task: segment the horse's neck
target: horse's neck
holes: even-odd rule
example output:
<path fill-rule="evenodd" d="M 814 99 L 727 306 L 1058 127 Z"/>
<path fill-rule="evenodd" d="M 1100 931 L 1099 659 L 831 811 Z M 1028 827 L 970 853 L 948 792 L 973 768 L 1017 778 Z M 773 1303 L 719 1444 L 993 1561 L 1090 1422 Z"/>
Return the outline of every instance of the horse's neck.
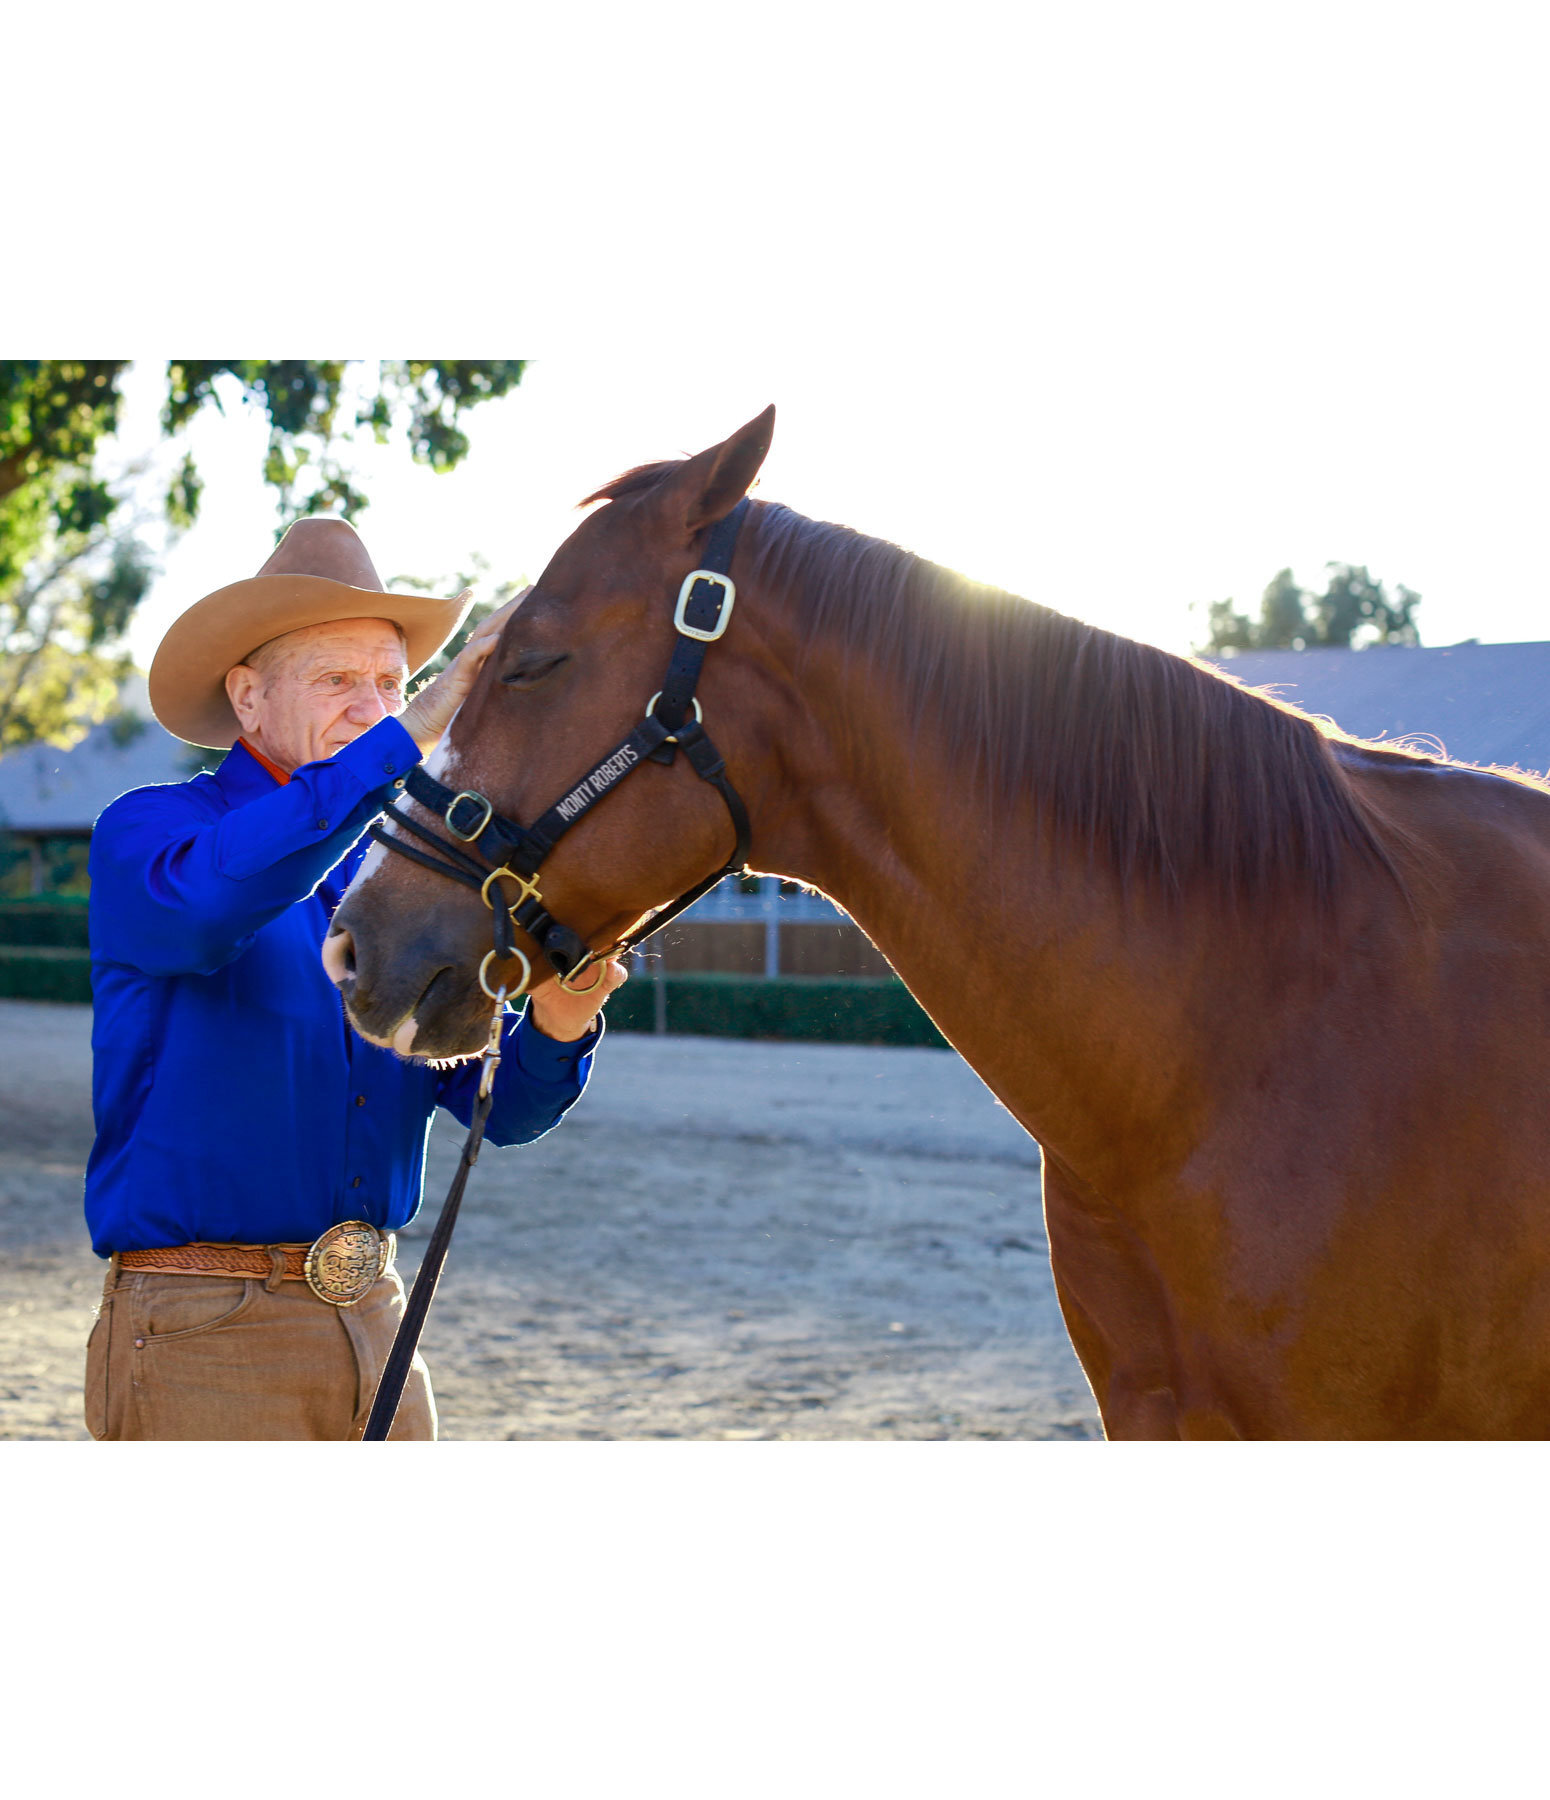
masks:
<path fill-rule="evenodd" d="M 755 807 L 757 865 L 809 881 L 840 902 L 878 945 L 943 1031 L 1021 1122 L 1074 1169 L 1098 1171 L 1106 1156 L 1167 1158 L 1209 1097 L 1195 1092 L 1190 1019 L 1198 986 L 1220 972 L 1223 943 L 1206 922 L 1167 908 L 1148 909 L 1078 851 L 1065 852 L 1026 803 L 993 814 L 974 773 L 907 718 L 860 662 L 810 643 L 800 647 L 800 708 L 791 708 L 794 728 L 778 732 L 784 769 Z"/>

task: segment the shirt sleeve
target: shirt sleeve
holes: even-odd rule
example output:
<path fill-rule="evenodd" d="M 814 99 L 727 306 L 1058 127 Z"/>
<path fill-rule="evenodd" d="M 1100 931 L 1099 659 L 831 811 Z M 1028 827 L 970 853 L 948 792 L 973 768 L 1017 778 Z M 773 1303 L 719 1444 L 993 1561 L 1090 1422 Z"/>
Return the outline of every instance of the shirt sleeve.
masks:
<path fill-rule="evenodd" d="M 256 932 L 313 890 L 385 804 L 395 781 L 420 760 L 419 748 L 397 718 L 385 718 L 335 756 L 299 767 L 288 782 L 213 821 L 202 816 L 185 788 L 144 789 L 124 796 L 104 811 L 93 832 L 89 859 L 94 901 L 91 930 L 93 954 L 158 976 L 215 972 L 241 953 Z"/>
<path fill-rule="evenodd" d="M 485 1131 L 488 1140 L 500 1146 L 531 1142 L 553 1128 L 580 1096 L 589 1078 L 593 1054 L 605 1028 L 600 1013 L 590 1033 L 575 1042 L 557 1042 L 536 1029 L 525 1008 L 521 1014 L 509 1014 L 502 1028 L 502 1058 L 495 1075 L 492 1107 Z M 443 1076 L 437 1100 L 466 1127 L 471 1125 L 481 1063 L 477 1059 L 460 1064 Z"/>

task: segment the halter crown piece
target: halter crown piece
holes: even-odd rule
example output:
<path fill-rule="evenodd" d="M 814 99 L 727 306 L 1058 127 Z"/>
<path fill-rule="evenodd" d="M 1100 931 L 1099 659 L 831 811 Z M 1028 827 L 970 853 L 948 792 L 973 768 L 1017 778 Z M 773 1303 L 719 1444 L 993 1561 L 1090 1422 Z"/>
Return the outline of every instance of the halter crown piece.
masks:
<path fill-rule="evenodd" d="M 724 759 L 705 732 L 695 691 L 707 648 L 725 633 L 737 597 L 728 571 L 749 503 L 746 497 L 709 531 L 701 565 L 683 579 L 673 617 L 678 640 L 660 691 L 650 698 L 643 722 L 529 827 L 502 817 L 484 795 L 448 789 L 417 765 L 400 783 L 410 797 L 440 816 L 451 836 L 483 853 L 485 864 L 390 805 L 369 834 L 388 849 L 478 890 L 492 912 L 494 947 L 482 961 L 478 979 L 485 994 L 498 997 L 488 975 L 493 960 L 522 962 L 521 981 L 500 991 L 515 998 L 526 990 L 532 971 L 527 957 L 516 945 L 512 924 L 520 926 L 570 990 L 576 977 L 590 966 L 635 947 L 700 899 L 724 877 L 745 867 L 752 832 L 746 809 L 726 774 Z M 582 937 L 547 911 L 537 880 L 538 870 L 565 832 L 645 760 L 671 765 L 680 749 L 696 775 L 717 789 L 726 804 L 736 836 L 731 858 L 720 868 L 603 951 L 591 951 Z M 439 856 L 420 849 L 385 828 L 397 825 L 443 853 Z M 507 900 L 503 882 L 514 884 L 515 898 Z"/>

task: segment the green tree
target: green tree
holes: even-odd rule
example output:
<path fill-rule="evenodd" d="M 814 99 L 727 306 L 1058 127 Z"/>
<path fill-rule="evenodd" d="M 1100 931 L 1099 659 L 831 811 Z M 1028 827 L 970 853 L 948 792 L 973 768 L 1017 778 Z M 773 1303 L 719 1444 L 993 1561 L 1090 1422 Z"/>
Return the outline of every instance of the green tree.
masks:
<path fill-rule="evenodd" d="M 1333 562 L 1326 565 L 1326 583 L 1321 594 L 1299 588 L 1290 569 L 1280 570 L 1263 592 L 1257 620 L 1239 611 L 1231 598 L 1210 603 L 1207 612 L 1207 638 L 1195 653 L 1208 656 L 1248 649 L 1333 647 L 1363 648 L 1379 644 L 1420 645 L 1415 615 L 1423 596 L 1400 584 L 1391 593 L 1362 566 Z"/>
<path fill-rule="evenodd" d="M 1392 599 L 1382 584 L 1372 578 L 1364 566 L 1330 564 L 1324 593 L 1312 598 L 1311 613 L 1318 630 L 1318 643 L 1334 647 L 1363 647 L 1369 644 L 1419 644 L 1419 632 L 1414 617 L 1422 596 L 1399 584 Z"/>
<path fill-rule="evenodd" d="M 156 571 L 147 540 L 153 523 L 173 538 L 197 518 L 202 486 L 192 455 L 184 454 L 157 500 L 158 520 L 135 508 L 130 496 L 146 464 L 132 465 L 116 487 L 96 472 L 97 446 L 118 428 L 125 362 L 0 362 L 0 751 L 41 738 L 67 747 L 110 712 L 127 667 L 123 636 Z M 279 533 L 297 517 L 330 510 L 354 519 L 369 502 L 350 477 L 347 446 L 364 432 L 380 443 L 402 427 L 415 461 L 442 471 L 456 467 L 470 448 L 460 421 L 470 406 L 508 393 L 522 380 L 523 362 L 385 361 L 372 365 L 332 361 L 170 361 L 162 432 L 174 440 L 204 406 L 253 405 L 266 413 L 270 429 L 262 477 L 276 494 Z"/>

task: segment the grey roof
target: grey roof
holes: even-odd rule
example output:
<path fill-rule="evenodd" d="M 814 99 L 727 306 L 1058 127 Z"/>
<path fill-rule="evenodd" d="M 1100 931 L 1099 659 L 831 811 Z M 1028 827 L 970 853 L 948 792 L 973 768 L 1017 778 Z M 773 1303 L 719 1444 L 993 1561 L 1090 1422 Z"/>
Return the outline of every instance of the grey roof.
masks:
<path fill-rule="evenodd" d="M 1271 686 L 1278 697 L 1312 713 L 1327 716 L 1348 733 L 1368 738 L 1431 738 L 1414 746 L 1433 752 L 1439 742 L 1447 755 L 1468 762 L 1514 766 L 1539 773 L 1550 771 L 1550 641 L 1512 644 L 1465 643 L 1439 648 L 1405 647 L 1253 651 L 1208 659 L 1251 687 Z"/>
<path fill-rule="evenodd" d="M 147 715 L 143 679 L 128 684 L 121 703 L 140 720 L 142 729 L 128 739 L 122 726 L 97 725 L 75 749 L 65 751 L 46 744 L 31 744 L 0 757 L 0 827 L 21 831 L 86 831 L 106 806 L 121 793 L 150 784 L 186 781 L 194 773 L 200 753 L 172 736 Z"/>

